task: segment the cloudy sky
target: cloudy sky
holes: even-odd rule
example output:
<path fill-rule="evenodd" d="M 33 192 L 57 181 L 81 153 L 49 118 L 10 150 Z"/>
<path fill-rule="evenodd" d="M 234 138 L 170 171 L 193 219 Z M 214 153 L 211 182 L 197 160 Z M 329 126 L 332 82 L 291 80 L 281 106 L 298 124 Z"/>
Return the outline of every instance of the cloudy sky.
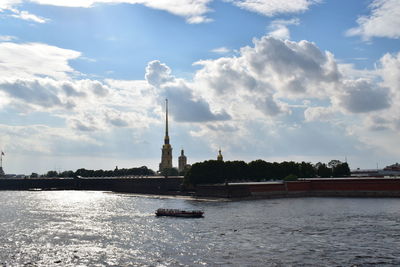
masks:
<path fill-rule="evenodd" d="M 5 151 L 4 168 L 7 173 L 23 173 L 71 170 L 79 168 L 106 169 L 146 165 L 157 170 L 164 133 L 163 121 L 164 99 L 168 97 L 170 105 L 170 136 L 176 164 L 180 149 L 184 147 L 189 163 L 216 158 L 218 147 L 222 149 L 225 159 L 250 161 L 259 158 L 270 161 L 294 160 L 316 162 L 347 158 L 351 168 L 377 168 L 400 161 L 400 6 L 397 0 L 286 0 L 0 0 L 0 148 Z"/>

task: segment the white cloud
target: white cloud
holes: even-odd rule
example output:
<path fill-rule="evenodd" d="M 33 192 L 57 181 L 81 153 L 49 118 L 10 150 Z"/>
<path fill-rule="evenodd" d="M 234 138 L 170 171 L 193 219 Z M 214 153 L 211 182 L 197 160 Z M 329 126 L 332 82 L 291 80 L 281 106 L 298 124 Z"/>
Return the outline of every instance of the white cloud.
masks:
<path fill-rule="evenodd" d="M 148 82 L 150 84 L 156 87 L 158 87 L 167 82 L 173 81 L 175 79 L 174 78 L 171 74 L 171 69 L 165 64 L 157 60 L 156 60 L 149 62 L 146 68 L 145 78 Z"/>
<path fill-rule="evenodd" d="M 290 113 L 290 106 L 284 102 L 283 98 L 328 98 L 327 93 L 333 90 L 338 86 L 341 75 L 338 70 L 334 57 L 331 53 L 321 51 L 315 44 L 305 41 L 295 42 L 279 40 L 270 36 L 266 36 L 254 41 L 254 47 L 245 47 L 240 50 L 240 55 L 233 57 L 223 57 L 218 59 L 201 61 L 196 63 L 202 68 L 196 72 L 194 80 L 197 95 L 201 94 L 214 106 L 226 109 L 235 119 L 252 117 L 253 118 L 264 117 L 264 115 L 273 116 Z"/>
<path fill-rule="evenodd" d="M 116 4 L 121 3 L 136 4 L 140 4 L 154 9 L 163 10 L 175 15 L 180 16 L 185 18 L 187 22 L 193 24 L 209 22 L 212 20 L 205 15 L 212 10 L 207 5 L 213 0 L 76 0 L 72 1 L 56 0 L 33 0 L 29 1 L 32 2 L 43 5 L 49 5 L 65 7 L 75 7 L 90 8 L 97 4 Z M 31 14 L 25 11 L 19 11 L 14 7 L 23 2 L 22 0 L 8 0 L 3 3 L 0 3 L 0 11 L 6 9 L 10 10 L 12 9 L 15 14 L 12 16 L 27 20 L 31 20 L 39 23 L 43 23 L 47 21 L 47 19 Z"/>
<path fill-rule="evenodd" d="M 341 74 L 348 79 L 357 79 L 362 78 L 370 80 L 378 80 L 380 76 L 377 70 L 375 69 L 357 69 L 354 64 L 348 63 L 342 63 L 338 64 L 338 69 Z"/>
<path fill-rule="evenodd" d="M 70 128 L 85 132 L 102 131 L 104 132 L 113 130 L 113 128 L 128 127 L 137 128 L 141 126 L 146 127 L 148 123 L 144 123 L 145 118 L 140 118 L 138 114 L 127 111 L 123 112 L 117 109 L 108 107 L 103 105 L 99 107 L 94 107 L 83 109 L 71 116 L 67 116 L 67 123 Z"/>
<path fill-rule="evenodd" d="M 334 100 L 337 101 L 339 106 L 343 107 L 346 111 L 354 113 L 361 113 L 374 111 L 389 108 L 391 104 L 389 93 L 387 88 L 383 88 L 370 81 L 362 79 L 356 80 L 347 80 L 343 81 L 343 90 L 339 93 L 334 96 Z"/>
<path fill-rule="evenodd" d="M 0 90 L 6 93 L 10 98 L 15 100 L 19 103 L 22 102 L 27 104 L 45 108 L 50 108 L 58 106 L 68 106 L 68 103 L 63 103 L 60 99 L 57 94 L 57 88 L 52 85 L 54 84 L 48 83 L 44 80 L 20 80 L 19 79 L 12 81 L 6 81 L 0 82 Z"/>
<path fill-rule="evenodd" d="M 211 52 L 219 54 L 225 54 L 230 52 L 231 50 L 225 47 L 217 47 L 219 48 L 212 49 Z"/>
<path fill-rule="evenodd" d="M 284 1 L 278 0 L 271 0 L 267 1 L 263 0 L 227 0 L 230 2 L 241 8 L 267 16 L 274 16 L 278 14 L 289 13 L 295 13 L 304 12 L 308 10 L 311 5 L 321 2 L 318 0 L 288 0 Z"/>
<path fill-rule="evenodd" d="M 14 9 L 13 8 L 14 14 L 10 15 L 12 17 L 18 18 L 23 20 L 32 21 L 38 23 L 45 23 L 49 20 L 48 19 L 32 14 L 27 11 L 21 11 Z"/>
<path fill-rule="evenodd" d="M 290 32 L 287 26 L 290 25 L 297 25 L 300 23 L 298 19 L 293 19 L 289 20 L 276 20 L 272 21 L 268 28 L 270 29 L 269 35 L 277 39 L 290 39 Z"/>
<path fill-rule="evenodd" d="M 393 96 L 396 97 L 396 100 L 400 100 L 400 52 L 396 53 L 398 54 L 385 54 L 380 60 L 380 64 L 379 69 L 378 71 L 383 78 L 384 81 L 384 85 L 391 89 Z"/>
<path fill-rule="evenodd" d="M 14 36 L 4 35 L 0 35 L 0 42 L 5 42 L 15 40 L 18 38 Z"/>
<path fill-rule="evenodd" d="M 98 145 L 98 142 L 94 139 L 87 136 L 65 128 L 50 127 L 46 125 L 42 125 L 34 124 L 36 125 L 13 126 L 0 124 L 0 130 L 2 137 L 2 143 L 7 145 L 6 146 L 7 151 L 13 152 L 17 152 L 20 154 L 35 154 L 39 155 L 41 154 L 54 155 L 60 152 L 56 150 L 58 144 L 68 143 L 78 145 L 83 143 L 87 144 Z"/>
<path fill-rule="evenodd" d="M 320 106 L 318 107 L 308 107 L 304 112 L 305 120 L 306 122 L 319 121 L 332 121 L 335 116 L 336 112 L 337 113 L 335 109 L 331 107 L 324 107 Z"/>
<path fill-rule="evenodd" d="M 0 3 L 0 12 L 1 12 L 5 10 L 12 9 L 14 5 L 15 6 L 23 2 L 23 0 L 1 0 Z"/>
<path fill-rule="evenodd" d="M 76 51 L 40 43 L 22 43 L 20 44 L 8 42 L 0 43 L 0 74 L 3 78 L 20 78 L 18 79 L 34 76 L 39 76 L 41 77 L 46 76 L 59 79 L 64 79 L 68 77 L 68 73 L 75 71 L 68 65 L 68 61 L 79 57 L 81 53 Z"/>
<path fill-rule="evenodd" d="M 244 47 L 235 55 L 200 61 L 195 63 L 199 68 L 194 74 L 193 80 L 183 79 L 174 76 L 171 68 L 157 60 L 149 62 L 146 68 L 145 80 L 130 81 L 112 80 L 78 80 L 72 77 L 75 71 L 68 62 L 81 57 L 81 52 L 38 43 L 0 43 L 0 107 L 26 114 L 39 111 L 59 120 L 64 127 L 53 127 L 54 132 L 45 128 L 44 133 L 54 137 L 30 146 L 29 142 L 35 143 L 34 138 L 42 138 L 35 127 L 31 136 L 20 133 L 21 138 L 27 138 L 23 144 L 34 151 L 53 154 L 60 142 L 93 142 L 102 147 L 107 145 L 100 135 L 126 130 L 137 134 L 146 129 L 162 125 L 162 104 L 165 97 L 170 99 L 171 119 L 191 129 L 190 137 L 203 142 L 214 149 L 221 145 L 226 152 L 243 151 L 249 153 L 250 147 L 261 154 L 267 151 L 272 154 L 284 150 L 298 149 L 298 154 L 307 146 L 318 146 L 322 139 L 324 144 L 348 138 L 345 132 L 353 123 L 360 128 L 353 130 L 355 139 L 362 135 L 362 131 L 392 131 L 399 130 L 400 98 L 400 53 L 383 55 L 375 71 L 356 70 L 352 65 L 338 64 L 332 53 L 320 49 L 316 44 L 306 41 L 296 42 L 265 36 L 254 40 L 254 45 Z M 325 121 L 328 126 L 331 121 L 332 128 L 327 129 L 311 128 L 320 121 Z M 298 22 L 292 21 L 275 21 L 275 25 L 290 25 Z M 19 141 L 17 137 L 7 134 L 10 142 Z M 61 139 L 60 134 L 64 131 L 71 137 Z M 339 126 L 338 117 L 346 117 Z"/>
<path fill-rule="evenodd" d="M 150 8 L 162 10 L 181 17 L 185 18 L 187 23 L 194 24 L 211 22 L 213 20 L 206 15 L 213 10 L 208 5 L 214 0 L 77 0 L 73 1 L 55 0 L 29 0 L 32 2 L 43 5 L 51 5 L 65 7 L 76 7 L 89 8 L 99 4 L 116 4 L 121 3 L 136 4 L 140 4 Z M 305 12 L 312 5 L 320 2 L 320 0 L 289 0 L 285 1 L 273 0 L 266 1 L 262 0 L 225 0 L 241 8 L 267 16 L 273 16 L 279 14 Z M 20 11 L 15 7 L 24 2 L 28 2 L 28 0 L 6 0 L 0 3 L 0 12 L 3 10 L 9 10 L 15 13 L 11 16 L 40 23 L 46 23 L 48 19 L 24 11 Z"/>
<path fill-rule="evenodd" d="M 189 83 L 188 83 L 182 79 L 178 79 L 171 75 L 171 71 L 168 66 L 156 60 L 157 61 L 151 61 L 146 68 L 146 72 L 145 77 L 149 84 L 154 86 L 158 89 L 158 95 L 170 99 L 171 107 L 171 114 L 176 121 L 189 122 L 199 122 L 230 119 L 230 117 L 224 110 L 212 112 L 209 105 L 201 96 L 195 96 Z"/>
<path fill-rule="evenodd" d="M 352 28 L 345 33 L 349 36 L 353 36 L 357 35 L 361 36 L 364 40 L 368 40 L 374 37 L 400 38 L 400 6 L 398 0 L 375 0 L 370 4 L 371 14 L 368 16 L 362 16 L 357 19 L 358 27 Z"/>

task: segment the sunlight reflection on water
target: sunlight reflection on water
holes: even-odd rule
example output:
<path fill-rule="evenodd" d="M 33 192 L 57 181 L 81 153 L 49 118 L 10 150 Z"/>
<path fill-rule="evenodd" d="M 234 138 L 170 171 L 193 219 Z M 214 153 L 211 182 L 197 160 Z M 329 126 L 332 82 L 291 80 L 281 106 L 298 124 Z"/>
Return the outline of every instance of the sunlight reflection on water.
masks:
<path fill-rule="evenodd" d="M 400 264 L 397 249 L 400 244 L 400 199 L 354 199 L 336 198 L 279 199 L 269 200 L 225 202 L 208 202 L 169 198 L 156 198 L 100 192 L 68 191 L 0 191 L 0 231 L 0 265 L 14 266 L 172 266 L 233 265 L 237 266 L 324 265 L 362 265 L 375 264 L 396 266 Z M 153 212 L 158 208 L 205 209 L 205 219 L 157 218 Z"/>

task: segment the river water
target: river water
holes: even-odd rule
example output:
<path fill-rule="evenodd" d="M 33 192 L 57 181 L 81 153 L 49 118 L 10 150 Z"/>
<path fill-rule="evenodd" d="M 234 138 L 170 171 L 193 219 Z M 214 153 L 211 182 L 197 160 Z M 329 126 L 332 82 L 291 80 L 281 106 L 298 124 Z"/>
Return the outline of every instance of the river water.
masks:
<path fill-rule="evenodd" d="M 171 198 L 162 198 L 88 191 L 0 191 L 0 266 L 205 266 L 366 266 L 370 265 L 389 266 L 400 266 L 400 199 L 344 198 L 303 198 L 244 201 L 200 201 Z M 155 217 L 153 212 L 158 208 L 201 209 L 205 211 L 205 219 L 191 219 Z"/>

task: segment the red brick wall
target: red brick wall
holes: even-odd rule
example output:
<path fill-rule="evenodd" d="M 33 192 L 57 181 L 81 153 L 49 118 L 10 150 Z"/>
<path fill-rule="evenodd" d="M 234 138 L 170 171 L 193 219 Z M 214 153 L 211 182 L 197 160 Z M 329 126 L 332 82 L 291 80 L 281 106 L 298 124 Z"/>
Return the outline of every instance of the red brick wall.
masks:
<path fill-rule="evenodd" d="M 312 190 L 317 191 L 328 191 L 326 190 L 333 191 L 400 191 L 400 179 L 351 179 L 347 180 L 326 180 L 328 181 L 319 180 L 311 181 Z"/>
<path fill-rule="evenodd" d="M 251 184 L 253 185 L 247 185 L 251 193 L 252 192 L 262 192 L 279 191 L 286 191 L 285 186 L 284 184 L 263 184 L 255 185 Z"/>
<path fill-rule="evenodd" d="M 326 179 L 319 179 L 303 181 L 297 181 L 287 182 L 285 187 L 285 184 L 255 184 L 247 185 L 250 192 L 258 192 L 295 191 L 400 191 L 400 179 L 352 179 L 340 179 L 336 180 Z"/>
<path fill-rule="evenodd" d="M 291 182 L 287 182 L 287 190 L 290 191 L 310 191 L 311 189 L 311 182 L 307 181 L 295 181 Z"/>

